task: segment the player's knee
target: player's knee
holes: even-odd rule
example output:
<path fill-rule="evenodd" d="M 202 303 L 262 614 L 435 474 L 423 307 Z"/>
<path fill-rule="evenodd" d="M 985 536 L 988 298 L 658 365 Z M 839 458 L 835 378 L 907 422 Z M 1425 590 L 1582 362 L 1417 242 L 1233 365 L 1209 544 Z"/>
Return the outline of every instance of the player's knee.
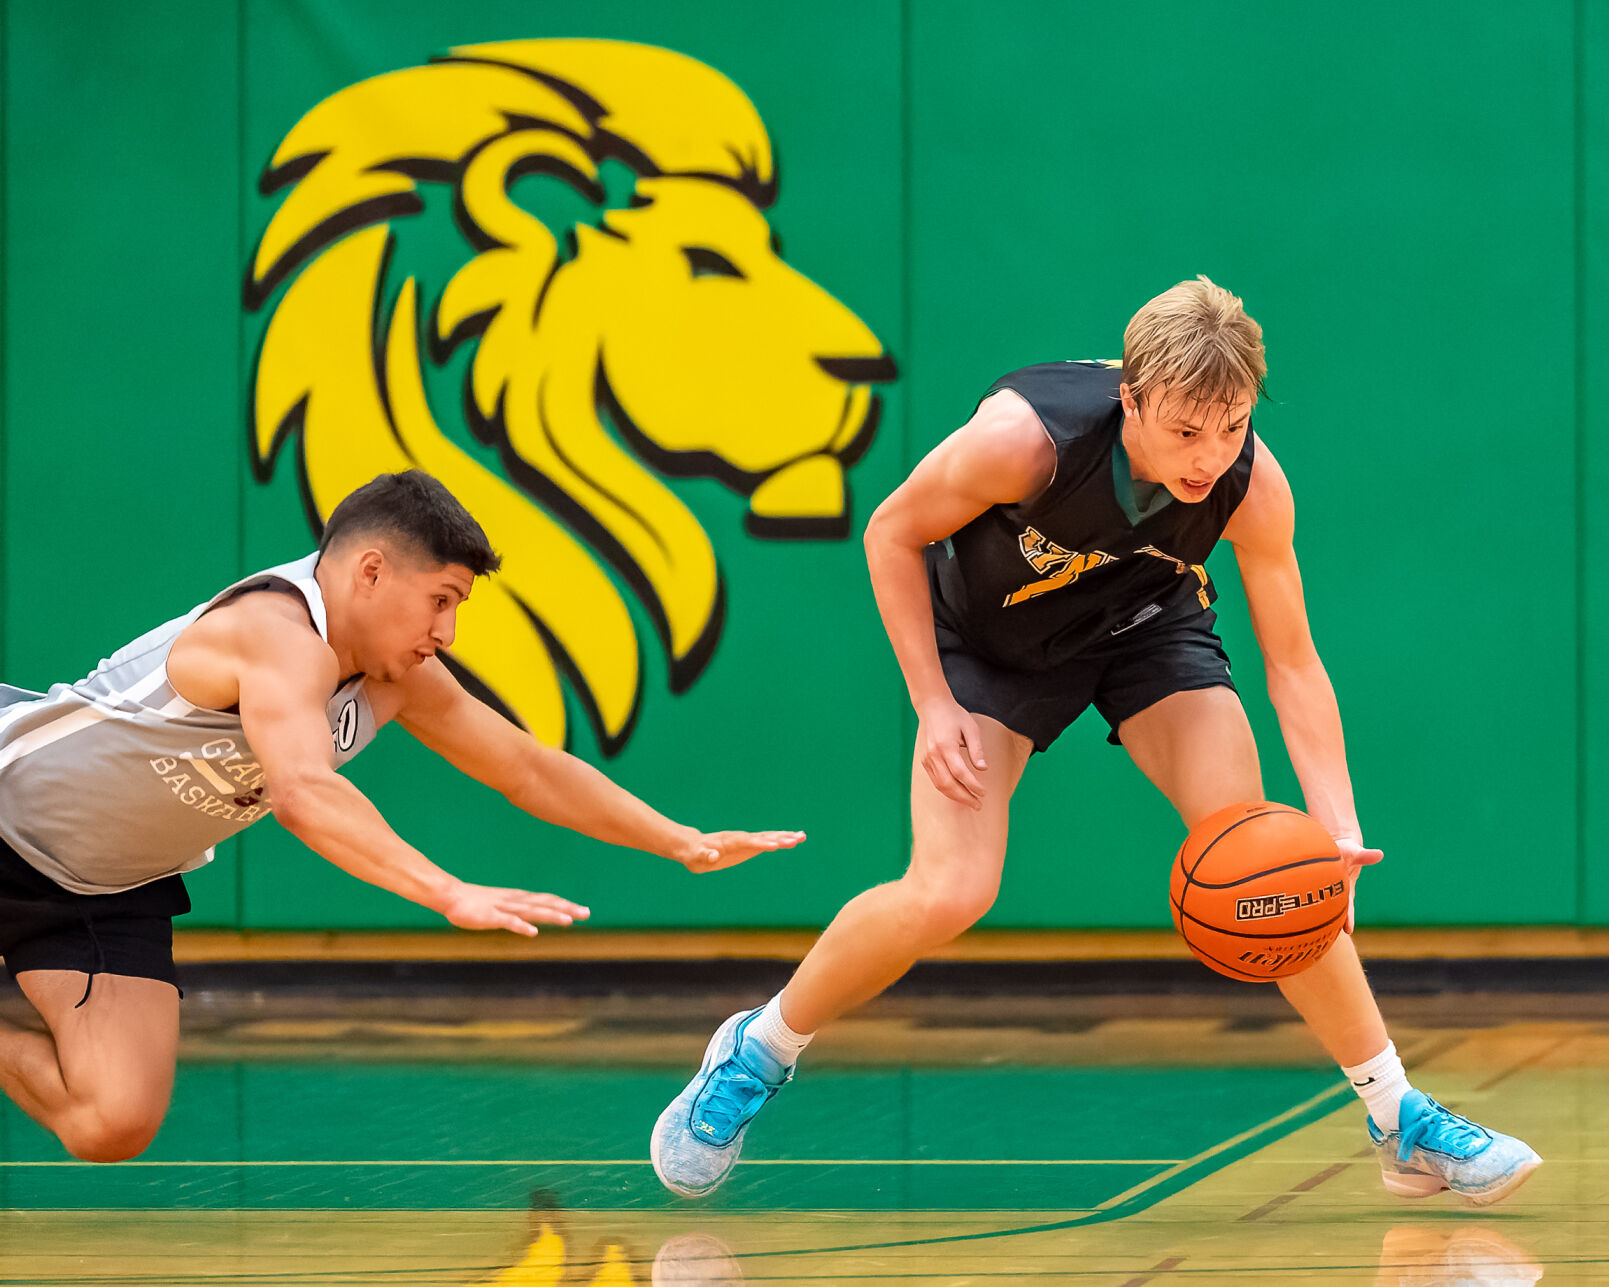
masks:
<path fill-rule="evenodd" d="M 927 945 L 934 946 L 949 942 L 970 928 L 993 906 L 998 890 L 997 882 L 955 882 L 924 889 L 921 901 L 922 938 Z"/>
<path fill-rule="evenodd" d="M 114 1163 L 132 1159 L 144 1151 L 156 1134 L 156 1126 L 145 1128 L 108 1122 L 85 1122 L 63 1129 L 60 1137 L 64 1146 L 71 1155 L 82 1161 L 97 1163 Z"/>
<path fill-rule="evenodd" d="M 154 1138 L 163 1120 L 164 1112 L 160 1107 L 124 1104 L 120 1105 L 88 1105 L 71 1113 L 60 1123 L 58 1133 L 63 1145 L 74 1157 L 87 1162 L 110 1163 L 132 1159 L 142 1153 Z"/>

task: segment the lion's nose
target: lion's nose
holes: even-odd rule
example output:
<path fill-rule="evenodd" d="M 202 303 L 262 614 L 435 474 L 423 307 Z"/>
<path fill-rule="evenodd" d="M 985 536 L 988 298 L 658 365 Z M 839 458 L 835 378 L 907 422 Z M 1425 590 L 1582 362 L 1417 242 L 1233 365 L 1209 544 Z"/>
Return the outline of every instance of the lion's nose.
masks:
<path fill-rule="evenodd" d="M 828 375 L 851 384 L 868 384 L 888 382 L 897 379 L 897 367 L 891 355 L 885 353 L 876 357 L 816 357 L 815 361 Z"/>

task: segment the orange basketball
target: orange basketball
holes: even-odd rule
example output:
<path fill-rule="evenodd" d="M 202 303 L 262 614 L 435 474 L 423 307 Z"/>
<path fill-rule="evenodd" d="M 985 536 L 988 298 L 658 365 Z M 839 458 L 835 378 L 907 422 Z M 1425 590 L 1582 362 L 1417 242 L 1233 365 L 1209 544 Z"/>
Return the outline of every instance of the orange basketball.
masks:
<path fill-rule="evenodd" d="M 1276 803 L 1255 802 L 1230 806 L 1211 815 L 1193 829 L 1175 859 L 1170 888 L 1173 922 L 1195 956 L 1216 971 L 1234 979 L 1263 982 L 1298 974 L 1323 958 L 1344 926 L 1348 903 L 1346 875 L 1336 842 L 1322 826 L 1300 810 Z"/>

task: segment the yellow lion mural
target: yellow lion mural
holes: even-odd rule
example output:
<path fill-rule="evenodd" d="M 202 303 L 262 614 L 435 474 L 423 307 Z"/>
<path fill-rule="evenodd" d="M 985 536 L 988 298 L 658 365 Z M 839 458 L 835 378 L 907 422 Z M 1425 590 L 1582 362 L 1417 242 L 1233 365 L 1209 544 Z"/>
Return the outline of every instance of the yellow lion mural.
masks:
<path fill-rule="evenodd" d="M 379 472 L 419 467 L 439 477 L 481 521 L 504 558 L 503 571 L 463 609 L 454 661 L 537 736 L 557 745 L 567 736 L 560 674 L 572 683 L 608 755 L 628 738 L 641 700 L 640 641 L 610 564 L 647 609 L 669 658 L 671 691 L 684 691 L 705 665 L 721 632 L 722 578 L 708 534 L 656 473 L 711 476 L 748 498 L 747 530 L 761 537 L 843 537 L 849 528 L 845 473 L 875 432 L 879 402 L 870 386 L 895 378 L 894 364 L 873 332 L 841 302 L 779 258 L 766 217 L 777 183 L 770 141 L 754 106 L 730 80 L 694 59 L 667 49 L 613 41 L 549 39 L 464 46 L 429 64 L 378 76 L 342 89 L 310 110 L 282 140 L 262 178 L 263 193 L 285 192 L 256 249 L 244 283 L 247 308 L 272 307 L 256 364 L 250 448 L 259 481 L 267 481 L 285 443 L 295 441 L 305 503 L 317 527 L 344 495 Z M 431 310 L 422 308 L 418 279 L 388 275 L 398 225 L 424 209 L 420 185 L 447 185 L 466 254 Z M 549 175 L 601 206 L 600 166 L 622 161 L 635 177 L 629 208 L 611 208 L 562 239 L 509 195 L 523 175 Z M 426 396 L 420 337 L 437 365 L 462 343 L 474 344 L 461 413 L 484 454 L 444 433 Z"/>

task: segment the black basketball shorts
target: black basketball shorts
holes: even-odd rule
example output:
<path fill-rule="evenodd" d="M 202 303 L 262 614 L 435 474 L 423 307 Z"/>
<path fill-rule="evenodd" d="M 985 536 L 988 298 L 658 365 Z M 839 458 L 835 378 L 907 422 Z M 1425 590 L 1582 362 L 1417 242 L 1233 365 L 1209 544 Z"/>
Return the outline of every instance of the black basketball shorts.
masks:
<path fill-rule="evenodd" d="M 1215 632 L 1216 614 L 1210 610 L 1138 628 L 1057 668 L 1027 672 L 1001 667 L 975 654 L 958 634 L 940 622 L 935 627 L 941 663 L 954 698 L 965 710 L 993 718 L 1011 730 L 1032 740 L 1034 751 L 1044 752 L 1092 703 L 1111 728 L 1107 741 L 1121 745 L 1118 729 L 1122 722 L 1174 693 L 1216 687 L 1234 689 L 1227 655 Z"/>
<path fill-rule="evenodd" d="M 90 975 L 107 974 L 155 979 L 177 985 L 172 945 L 172 918 L 191 910 L 183 879 L 175 874 L 125 892 L 84 896 L 65 889 L 36 870 L 0 840 L 0 954 L 13 977 L 30 970 L 72 970 Z"/>

